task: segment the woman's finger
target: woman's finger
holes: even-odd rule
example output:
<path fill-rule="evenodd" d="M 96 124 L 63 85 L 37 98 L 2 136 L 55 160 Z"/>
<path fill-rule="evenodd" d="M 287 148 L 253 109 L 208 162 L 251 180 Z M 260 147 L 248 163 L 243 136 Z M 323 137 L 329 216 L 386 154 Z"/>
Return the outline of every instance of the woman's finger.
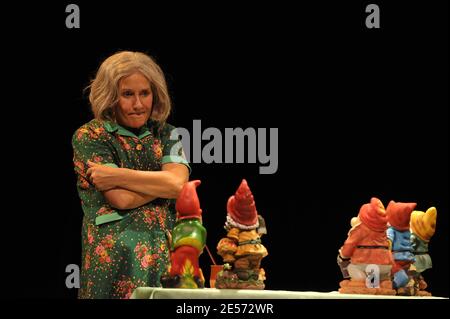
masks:
<path fill-rule="evenodd" d="M 93 167 L 101 165 L 100 164 L 93 162 L 89 160 L 87 162 L 88 166 Z"/>

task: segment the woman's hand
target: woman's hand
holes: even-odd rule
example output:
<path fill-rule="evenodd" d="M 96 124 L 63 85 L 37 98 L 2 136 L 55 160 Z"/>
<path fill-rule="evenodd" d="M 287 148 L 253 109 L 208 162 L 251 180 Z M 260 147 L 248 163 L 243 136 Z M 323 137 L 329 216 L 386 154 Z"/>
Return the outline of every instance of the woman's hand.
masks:
<path fill-rule="evenodd" d="M 95 186 L 97 190 L 102 191 L 106 191 L 114 188 L 118 186 L 117 181 L 119 175 L 120 169 L 103 165 L 88 161 L 89 168 L 87 171 L 87 175 L 91 183 Z"/>

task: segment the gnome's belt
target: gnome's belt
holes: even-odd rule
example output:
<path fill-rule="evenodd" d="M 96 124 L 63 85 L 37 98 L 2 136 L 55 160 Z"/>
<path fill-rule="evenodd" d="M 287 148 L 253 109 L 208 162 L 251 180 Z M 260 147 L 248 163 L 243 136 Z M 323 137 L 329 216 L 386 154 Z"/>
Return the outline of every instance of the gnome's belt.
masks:
<path fill-rule="evenodd" d="M 412 253 L 412 251 L 410 250 L 404 249 L 402 250 L 393 250 L 393 253 L 406 252 Z"/>
<path fill-rule="evenodd" d="M 423 251 L 425 252 L 413 252 L 414 255 L 421 255 L 428 254 L 428 251 Z"/>
<path fill-rule="evenodd" d="M 251 240 L 240 242 L 239 241 L 238 246 L 240 246 L 250 244 L 260 244 L 261 242 L 261 240 L 259 239 L 255 239 L 257 240 Z"/>
<path fill-rule="evenodd" d="M 384 249 L 388 250 L 390 248 L 387 246 L 380 246 L 375 245 L 371 246 L 359 245 L 360 246 L 356 246 L 356 248 L 361 249 Z"/>

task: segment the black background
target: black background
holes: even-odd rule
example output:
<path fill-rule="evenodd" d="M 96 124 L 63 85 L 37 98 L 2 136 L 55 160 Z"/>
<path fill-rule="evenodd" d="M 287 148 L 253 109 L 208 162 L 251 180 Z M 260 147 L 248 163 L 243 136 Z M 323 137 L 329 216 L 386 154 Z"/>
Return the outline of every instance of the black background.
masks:
<path fill-rule="evenodd" d="M 21 298 L 76 298 L 76 291 L 65 288 L 65 265 L 81 263 L 81 209 L 76 190 L 72 162 L 71 136 L 78 127 L 92 118 L 84 90 L 103 59 L 120 50 L 144 51 L 153 56 L 166 74 L 174 108 L 169 123 L 192 130 L 193 119 L 201 119 L 202 128 L 217 127 L 224 133 L 226 127 L 279 128 L 278 172 L 272 175 L 259 175 L 259 164 L 192 164 L 192 178 L 203 181 L 198 190 L 208 235 L 207 244 L 214 254 L 217 242 L 225 233 L 226 201 L 245 177 L 252 189 L 259 213 L 266 218 L 268 234 L 262 238 L 270 254 L 262 262 L 267 274 L 266 289 L 334 292 L 341 278 L 336 262 L 337 251 L 346 238 L 350 220 L 373 195 L 380 198 L 386 206 L 390 200 L 418 203 L 419 211 L 435 205 L 438 210 L 437 230 L 429 245 L 434 267 L 424 274 L 434 295 L 448 297 L 448 17 L 447 2 L 376 2 L 381 8 L 381 29 L 366 29 L 365 8 L 370 2 L 330 2 L 290 4 L 286 2 L 246 3 L 233 2 L 180 4 L 174 0 L 162 5 L 156 1 L 78 2 L 81 12 L 81 29 L 66 29 L 65 24 L 67 2 L 56 3 L 25 3 L 2 9 L 3 74 L 7 84 L 3 93 L 4 184 L 3 234 L 4 238 L 3 267 L 9 296 Z M 205 275 L 209 274 L 209 259 L 205 251 L 200 259 Z"/>

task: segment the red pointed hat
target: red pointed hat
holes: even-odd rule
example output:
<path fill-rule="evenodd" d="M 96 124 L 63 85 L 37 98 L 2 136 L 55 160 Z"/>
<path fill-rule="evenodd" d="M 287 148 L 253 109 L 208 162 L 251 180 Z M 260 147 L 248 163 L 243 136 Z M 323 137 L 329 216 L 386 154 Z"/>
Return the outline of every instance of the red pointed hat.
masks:
<path fill-rule="evenodd" d="M 252 226 L 257 224 L 258 218 L 258 214 L 256 208 L 254 199 L 251 191 L 245 179 L 243 179 L 239 187 L 234 195 L 230 197 L 227 203 L 227 212 L 230 217 L 236 222 L 243 225 L 248 226 Z"/>
<path fill-rule="evenodd" d="M 195 218 L 201 219 L 202 211 L 200 207 L 199 199 L 196 191 L 196 187 L 201 184 L 201 180 L 195 180 L 186 183 L 183 187 L 178 198 L 176 202 L 176 206 L 177 214 L 178 219 Z"/>
<path fill-rule="evenodd" d="M 387 219 L 385 209 L 383 204 L 378 198 L 372 197 L 370 203 L 365 204 L 360 208 L 359 217 L 362 222 L 363 223 L 372 230 L 377 231 L 385 231 L 387 228 Z"/>
<path fill-rule="evenodd" d="M 404 231 L 409 230 L 410 226 L 410 220 L 412 211 L 414 210 L 417 204 L 415 203 L 408 203 L 396 202 L 391 200 L 388 205 L 386 209 L 387 218 L 390 225 L 396 229 L 400 231 Z"/>

